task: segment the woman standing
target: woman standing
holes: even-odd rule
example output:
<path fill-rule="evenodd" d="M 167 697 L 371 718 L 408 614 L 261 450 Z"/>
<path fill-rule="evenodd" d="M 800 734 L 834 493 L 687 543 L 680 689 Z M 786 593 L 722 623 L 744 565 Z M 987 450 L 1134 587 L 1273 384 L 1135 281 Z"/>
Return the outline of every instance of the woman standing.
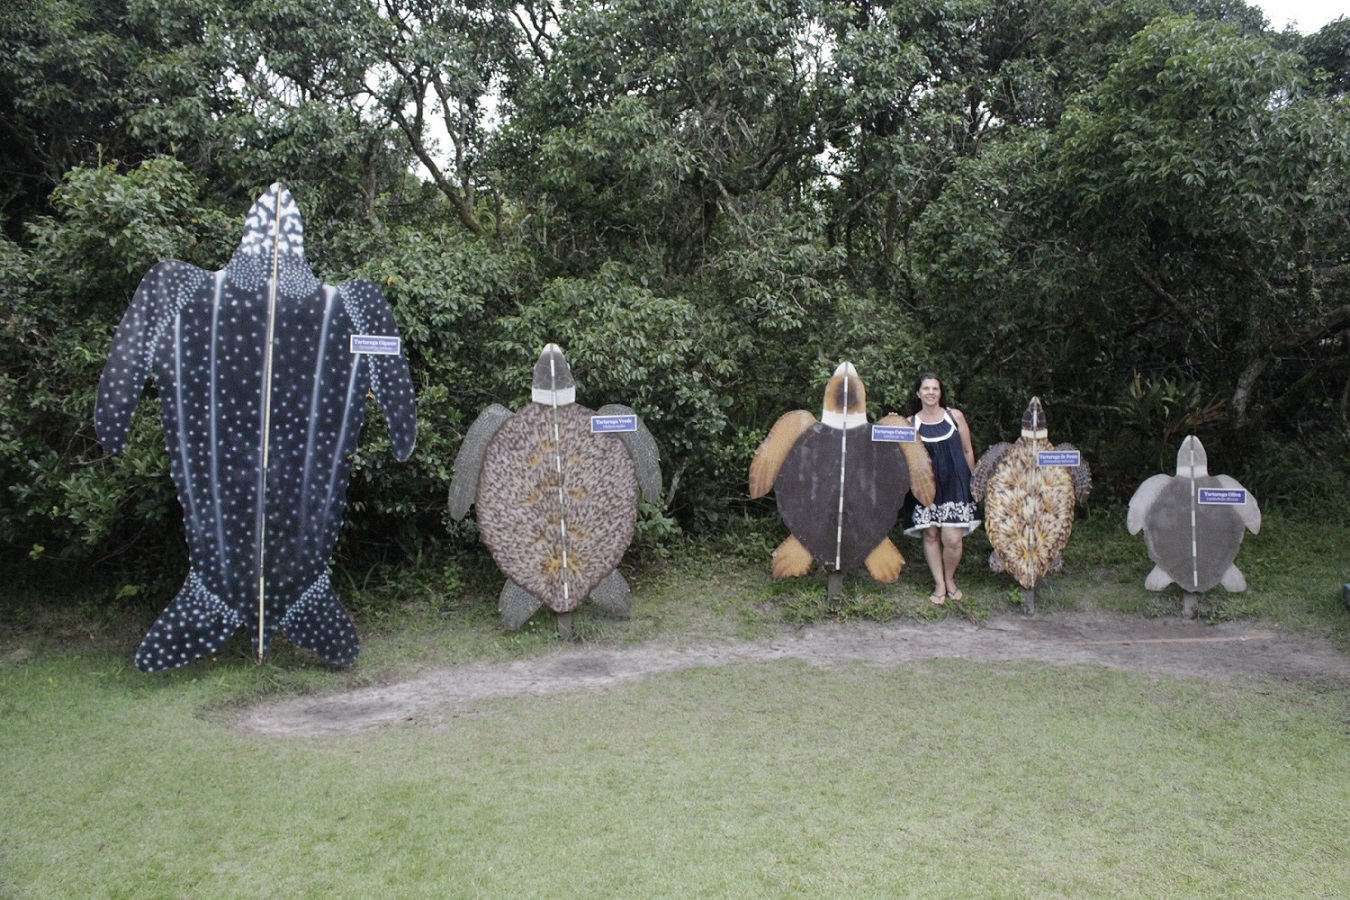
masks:
<path fill-rule="evenodd" d="M 958 601 L 964 597 L 953 578 L 962 555 L 964 536 L 980 525 L 970 488 L 971 476 L 975 461 L 969 427 L 960 410 L 947 407 L 942 382 L 934 372 L 924 372 L 917 378 L 907 411 L 932 460 L 936 490 L 934 504 L 920 507 L 912 496 L 907 498 L 905 509 L 910 511 L 910 526 L 905 529 L 906 534 L 923 539 L 925 556 L 936 584 L 929 601 L 941 605 L 948 598 Z"/>

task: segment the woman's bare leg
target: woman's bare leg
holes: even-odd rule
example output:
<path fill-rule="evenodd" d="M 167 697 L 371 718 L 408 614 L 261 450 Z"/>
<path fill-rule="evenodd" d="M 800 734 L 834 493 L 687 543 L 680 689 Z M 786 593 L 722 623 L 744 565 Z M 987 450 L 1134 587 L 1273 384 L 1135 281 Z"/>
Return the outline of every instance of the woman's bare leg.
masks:
<path fill-rule="evenodd" d="M 935 527 L 928 527 L 923 534 L 923 543 L 924 553 L 934 579 L 935 587 L 933 593 L 935 597 L 944 598 L 947 592 L 944 568 L 944 552 L 941 534 L 942 529 Z"/>
<path fill-rule="evenodd" d="M 940 528 L 941 536 L 941 560 L 945 591 L 949 597 L 960 593 L 954 579 L 954 575 L 963 553 L 963 528 Z"/>

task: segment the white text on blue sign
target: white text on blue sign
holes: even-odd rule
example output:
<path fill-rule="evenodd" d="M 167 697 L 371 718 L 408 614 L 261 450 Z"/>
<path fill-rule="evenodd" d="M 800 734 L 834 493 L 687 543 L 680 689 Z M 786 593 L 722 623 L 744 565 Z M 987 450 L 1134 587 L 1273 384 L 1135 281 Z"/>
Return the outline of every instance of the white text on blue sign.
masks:
<path fill-rule="evenodd" d="M 591 417 L 591 433 L 609 433 L 636 432 L 638 427 L 636 414 L 621 414 L 619 415 L 597 415 Z"/>
<path fill-rule="evenodd" d="M 365 335 L 350 335 L 350 352 L 356 354 L 397 355 L 401 354 L 401 338 L 397 336 Z"/>
<path fill-rule="evenodd" d="M 1081 452 L 1076 450 L 1050 450 L 1048 451 L 1039 451 L 1037 455 L 1037 465 L 1043 467 L 1061 466 L 1066 467 L 1073 467 L 1081 464 Z"/>
<path fill-rule="evenodd" d="M 917 440 L 915 428 L 910 426 L 901 426 L 879 425 L 873 424 L 870 438 L 874 441 L 904 443 L 913 443 Z"/>
<path fill-rule="evenodd" d="M 1199 488 L 1198 493 L 1198 503 L 1202 505 L 1246 505 L 1248 496 L 1246 489 L 1225 489 Z"/>

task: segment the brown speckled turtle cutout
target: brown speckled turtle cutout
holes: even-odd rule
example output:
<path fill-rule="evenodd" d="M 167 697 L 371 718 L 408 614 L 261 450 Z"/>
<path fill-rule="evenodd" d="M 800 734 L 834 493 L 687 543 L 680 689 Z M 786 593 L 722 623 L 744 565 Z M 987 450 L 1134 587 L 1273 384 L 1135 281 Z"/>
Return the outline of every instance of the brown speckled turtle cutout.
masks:
<path fill-rule="evenodd" d="M 1085 462 L 1073 467 L 1040 465 L 1039 454 L 1044 451 L 1076 451 L 1072 444 L 1051 444 L 1039 398 L 1033 397 L 1024 413 L 1021 437 L 1013 444 L 1001 443 L 991 446 L 979 460 L 972 475 L 972 496 L 985 504 L 984 524 L 993 550 L 990 559 L 990 570 L 1010 573 L 1023 588 L 1032 589 L 1046 575 L 1061 570 L 1062 552 L 1071 535 L 1076 502 L 1084 502 L 1091 488 L 1090 472 Z"/>
<path fill-rule="evenodd" d="M 530 404 L 515 414 L 497 403 L 487 406 L 466 432 L 454 464 L 448 502 L 451 519 L 460 520 L 476 505 L 479 532 L 508 580 L 498 600 L 503 623 L 509 630 L 521 627 L 543 603 L 559 614 L 559 632 L 570 630 L 566 616 L 587 598 L 610 615 L 627 616 L 631 589 L 617 567 L 633 536 L 639 498 L 654 503 L 660 500 L 662 485 L 658 445 L 637 414 L 625 405 L 607 404 L 597 413 L 576 403 L 576 386 L 561 347 L 546 344 L 534 367 Z"/>
<path fill-rule="evenodd" d="M 572 611 L 619 562 L 631 541 L 636 517 L 638 485 L 634 464 L 624 444 L 614 435 L 590 433 L 591 410 L 574 404 L 555 408 L 533 403 L 503 423 L 486 450 L 477 496 L 478 527 L 496 562 L 508 577 L 557 612 Z"/>

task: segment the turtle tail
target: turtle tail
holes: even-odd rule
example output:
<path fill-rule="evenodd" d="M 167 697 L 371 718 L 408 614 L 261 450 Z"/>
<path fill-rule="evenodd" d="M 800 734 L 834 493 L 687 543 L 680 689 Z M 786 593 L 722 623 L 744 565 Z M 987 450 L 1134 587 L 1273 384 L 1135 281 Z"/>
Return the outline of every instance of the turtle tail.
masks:
<path fill-rule="evenodd" d="M 285 613 L 279 625 L 293 643 L 313 651 L 329 664 L 346 665 L 354 662 L 359 652 L 359 639 L 350 617 L 332 588 L 329 576 L 325 573 L 318 578 Z"/>

